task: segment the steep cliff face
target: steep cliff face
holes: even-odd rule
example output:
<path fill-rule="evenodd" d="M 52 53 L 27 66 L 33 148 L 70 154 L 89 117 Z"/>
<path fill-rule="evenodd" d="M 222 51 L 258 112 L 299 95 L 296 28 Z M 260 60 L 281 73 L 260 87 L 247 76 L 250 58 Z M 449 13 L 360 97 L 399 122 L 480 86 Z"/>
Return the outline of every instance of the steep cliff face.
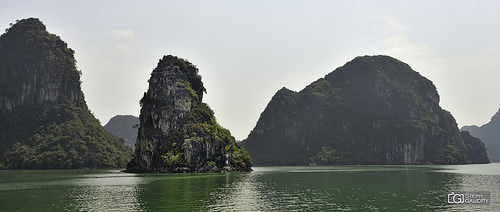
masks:
<path fill-rule="evenodd" d="M 486 146 L 489 159 L 493 162 L 500 162 L 500 108 L 497 113 L 493 116 L 489 122 L 479 127 L 477 126 L 465 126 L 460 129 L 463 131 L 469 131 L 471 135 L 480 139 Z"/>
<path fill-rule="evenodd" d="M 202 96 L 205 91 L 196 67 L 184 59 L 169 55 L 160 60 L 157 67 L 153 71 L 149 80 L 149 88 L 141 100 L 140 126 L 137 139 L 135 157 L 126 169 L 131 172 L 207 172 L 230 171 L 250 171 L 251 162 L 247 152 L 237 144 L 228 130 L 223 128 L 216 123 L 213 111 L 202 100 Z"/>
<path fill-rule="evenodd" d="M 323 164 L 412 164 L 435 163 L 445 164 L 480 163 L 488 162 L 483 144 L 459 132 L 455 121 L 449 112 L 442 110 L 439 105 L 439 96 L 433 83 L 411 69 L 407 64 L 386 56 L 366 56 L 357 58 L 311 84 L 298 93 L 284 88 L 278 91 L 261 115 L 255 127 L 243 144 L 252 157 L 255 164 L 262 165 L 302 165 L 310 163 Z"/>
<path fill-rule="evenodd" d="M 79 73 L 75 68 L 74 51 L 66 46 L 68 45 L 56 35 L 50 34 L 46 31 L 45 26 L 37 19 L 31 18 L 29 19 L 21 20 L 10 28 L 7 33 L 3 34 L 0 44 L 0 58 L 2 59 L 0 77 L 2 84 L 0 84 L 0 110 L 8 112 L 18 106 L 27 107 L 41 107 L 44 112 L 50 109 L 53 102 L 67 100 L 71 103 L 77 105 L 81 104 L 82 96 L 79 79 Z"/>
<path fill-rule="evenodd" d="M 80 73 L 75 67 L 74 51 L 56 35 L 47 32 L 44 24 L 35 18 L 30 18 L 19 21 L 0 37 L 0 168 L 21 169 L 62 168 L 102 168 L 123 167 L 130 158 L 131 150 L 124 145 L 122 140 L 106 132 L 88 109 L 80 85 Z"/>

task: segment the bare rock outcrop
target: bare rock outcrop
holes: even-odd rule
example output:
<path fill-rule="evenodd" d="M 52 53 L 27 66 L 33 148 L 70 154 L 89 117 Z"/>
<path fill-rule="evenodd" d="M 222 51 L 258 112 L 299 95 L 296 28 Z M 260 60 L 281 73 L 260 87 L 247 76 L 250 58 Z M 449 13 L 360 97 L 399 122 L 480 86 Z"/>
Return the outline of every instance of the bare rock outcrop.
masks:
<path fill-rule="evenodd" d="M 128 166 L 127 171 L 132 172 L 210 172 L 233 171 L 251 171 L 251 162 L 248 153 L 237 143 L 228 130 L 217 124 L 213 112 L 208 105 L 202 102 L 202 98 L 205 91 L 196 67 L 186 60 L 169 55 L 163 57 L 153 71 L 149 83 L 149 88 L 141 100 L 141 106 L 140 125 L 136 145 L 135 157 Z"/>

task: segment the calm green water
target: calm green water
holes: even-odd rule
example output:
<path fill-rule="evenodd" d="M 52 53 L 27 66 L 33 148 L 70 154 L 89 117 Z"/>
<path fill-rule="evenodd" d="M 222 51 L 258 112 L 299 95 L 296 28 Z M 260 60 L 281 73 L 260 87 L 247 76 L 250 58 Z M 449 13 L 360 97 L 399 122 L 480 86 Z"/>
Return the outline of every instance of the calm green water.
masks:
<path fill-rule="evenodd" d="M 324 166 L 302 167 L 254 167 L 254 171 L 250 173 L 184 174 L 133 174 L 123 173 L 116 170 L 59 170 L 27 171 L 0 171 L 0 211 L 170 211 L 174 210 L 195 211 L 319 211 L 346 210 L 399 211 L 403 210 L 430 211 L 500 211 L 500 163 L 495 164 L 443 166 Z M 447 193 L 454 191 L 490 191 L 491 199 L 490 205 L 455 205 L 447 204 Z"/>

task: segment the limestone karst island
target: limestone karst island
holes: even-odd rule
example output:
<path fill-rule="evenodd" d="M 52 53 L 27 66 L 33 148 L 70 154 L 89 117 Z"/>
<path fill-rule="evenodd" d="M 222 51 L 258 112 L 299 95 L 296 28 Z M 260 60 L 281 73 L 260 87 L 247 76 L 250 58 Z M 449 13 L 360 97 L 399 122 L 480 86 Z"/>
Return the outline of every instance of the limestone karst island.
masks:
<path fill-rule="evenodd" d="M 216 122 L 213 111 L 207 104 L 202 102 L 203 95 L 206 91 L 201 80 L 198 70 L 195 66 L 186 60 L 169 55 L 163 57 L 153 71 L 149 80 L 149 88 L 141 100 L 140 126 L 136 144 L 135 156 L 126 169 L 130 172 L 210 172 L 233 171 L 251 171 L 251 166 L 250 156 L 235 140 L 231 133 Z"/>
<path fill-rule="evenodd" d="M 467 132 L 460 132 L 451 113 L 439 107 L 439 96 L 433 83 L 410 68 L 410 66 L 396 59 L 386 56 L 365 56 L 358 57 L 320 79 L 298 92 L 283 88 L 277 92 L 262 113 L 255 127 L 243 144 L 250 154 L 255 165 L 357 164 L 452 164 L 485 163 L 489 162 L 484 145 L 480 140 L 472 136 Z"/>
<path fill-rule="evenodd" d="M 18 21 L 0 36 L 0 168 L 9 169 L 51 169 L 74 168 L 123 168 L 130 160 L 133 151 L 124 144 L 123 140 L 107 132 L 100 124 L 87 107 L 81 87 L 80 73 L 75 64 L 74 53 L 60 37 L 46 31 L 46 27 L 40 20 L 33 18 Z"/>
<path fill-rule="evenodd" d="M 358 164 L 460 164 L 489 162 L 484 144 L 466 131 L 460 132 L 451 113 L 441 108 L 439 104 L 440 98 L 432 82 L 411 69 L 409 65 L 388 56 L 365 56 L 356 58 L 297 92 L 283 88 L 276 93 L 262 113 L 255 127 L 244 141 L 236 142 L 230 131 L 219 125 L 211 108 L 201 100 L 206 91 L 196 66 L 184 59 L 169 55 L 160 59 L 149 80 L 149 87 L 140 101 L 141 107 L 138 128 L 130 128 L 136 136 L 135 153 L 119 138 L 107 132 L 87 107 L 81 87 L 80 77 L 81 73 L 75 66 L 74 51 L 56 35 L 47 32 L 44 24 L 34 17 L 15 22 L 0 38 L 0 169 L 119 168 L 126 168 L 126 172 L 250 172 L 252 165 L 309 165 Z"/>

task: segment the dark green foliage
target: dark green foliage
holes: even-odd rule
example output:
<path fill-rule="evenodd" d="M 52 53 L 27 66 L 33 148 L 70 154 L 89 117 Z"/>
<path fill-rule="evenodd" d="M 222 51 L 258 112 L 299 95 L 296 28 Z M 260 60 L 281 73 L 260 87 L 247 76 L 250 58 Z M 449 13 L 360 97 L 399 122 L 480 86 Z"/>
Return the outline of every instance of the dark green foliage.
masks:
<path fill-rule="evenodd" d="M 478 154 L 487 150 L 486 146 L 485 148 L 485 143 L 482 143 L 480 139 L 474 137 L 469 133 L 467 131 L 463 131 L 462 133 L 461 131 L 461 137 L 463 138 L 465 149 L 466 158 L 471 161 L 476 161 L 480 163 L 488 163 L 489 159 L 487 155 L 485 154 Z"/>
<path fill-rule="evenodd" d="M 232 138 L 231 147 L 228 152 L 231 153 L 231 157 L 232 159 L 230 163 L 236 170 L 247 171 L 251 171 L 252 162 L 249 153 L 242 147 L 238 144 L 239 143 L 234 142 L 234 138 Z"/>
<path fill-rule="evenodd" d="M 217 123 L 216 122 L 213 110 L 205 103 L 201 103 L 194 108 L 190 111 L 186 120 L 187 123 L 205 123 L 210 125 L 214 125 Z"/>
<path fill-rule="evenodd" d="M 169 135 L 166 139 L 170 141 L 168 146 L 164 148 L 163 152 L 165 153 L 160 156 L 165 164 L 170 167 L 178 167 L 187 166 L 186 162 L 184 158 L 184 150 L 182 146 L 183 141 L 186 136 L 184 133 L 177 131 L 171 131 Z"/>
<path fill-rule="evenodd" d="M 58 105 L 49 113 L 54 113 L 61 114 L 60 119 L 54 122 L 46 123 L 35 129 L 35 133 L 25 142 L 15 142 L 13 146 L 3 153 L 2 157 L 6 168 L 15 169 L 42 169 L 65 168 L 115 168 L 124 167 L 130 158 L 132 153 L 130 149 L 124 145 L 124 141 L 106 132 L 95 118 L 89 111 L 74 106 L 67 102 L 66 104 Z"/>
<path fill-rule="evenodd" d="M 284 88 L 278 91 L 262 113 L 257 124 L 243 144 L 252 157 L 255 164 L 262 165 L 305 165 L 309 162 L 348 164 L 410 164 L 437 163 L 486 163 L 484 149 L 479 148 L 480 142 L 469 142 L 459 132 L 455 121 L 450 113 L 441 109 L 439 105 L 439 96 L 432 82 L 411 69 L 407 64 L 387 56 L 366 56 L 359 57 L 312 83 L 298 93 Z M 330 156 L 336 159 L 329 160 Z"/>
<path fill-rule="evenodd" d="M 340 158 L 337 154 L 335 149 L 331 149 L 330 147 L 323 147 L 320 152 L 317 153 L 315 157 L 310 158 L 310 163 L 320 165 L 334 165 L 339 163 L 340 162 Z"/>
<path fill-rule="evenodd" d="M 179 73 L 184 73 L 188 83 L 190 83 L 190 86 L 186 86 L 193 90 L 194 90 L 198 97 L 201 103 L 203 97 L 203 93 L 206 93 L 206 89 L 205 89 L 201 80 L 201 76 L 198 73 L 198 68 L 187 60 L 170 55 L 166 55 L 159 61 L 157 67 L 153 71 L 153 73 L 158 72 L 167 68 L 171 66 L 176 67 L 180 70 L 183 70 Z"/>
<path fill-rule="evenodd" d="M 0 168 L 15 169 L 89 168 L 113 168 L 124 167 L 132 154 L 131 149 L 125 146 L 123 141 L 105 131 L 98 121 L 87 108 L 80 86 L 80 73 L 76 68 L 76 62 L 73 55 L 74 51 L 67 47 L 66 43 L 57 36 L 47 32 L 44 25 L 38 19 L 30 18 L 19 21 L 0 37 L 0 96 L 2 100 L 0 104 Z"/>
<path fill-rule="evenodd" d="M 132 172 L 206 172 L 229 171 L 251 171 L 251 162 L 249 154 L 237 143 L 229 131 L 218 124 L 213 111 L 207 104 L 202 102 L 203 93 L 206 92 L 196 66 L 181 58 L 175 56 L 167 55 L 160 60 L 157 67 L 153 71 L 149 80 L 149 87 L 141 100 L 141 108 L 139 136 L 137 141 L 135 158 L 127 166 L 127 171 Z"/>
<path fill-rule="evenodd" d="M 170 145 L 165 149 L 165 153 L 161 156 L 165 159 L 164 161 L 170 168 L 172 171 L 176 167 L 180 167 L 185 166 L 195 170 L 209 164 L 213 164 L 219 167 L 224 167 L 222 153 L 227 153 L 231 154 L 230 165 L 237 170 L 244 171 L 250 171 L 251 163 L 250 156 L 246 150 L 236 143 L 234 138 L 229 131 L 218 124 L 215 119 L 214 113 L 210 107 L 205 103 L 200 103 L 190 111 L 184 121 L 185 130 L 171 131 L 169 135 L 166 139 Z M 187 164 L 184 158 L 184 150 L 182 144 L 185 139 L 189 139 L 196 142 L 202 142 L 208 138 L 213 142 L 219 143 L 213 146 L 229 147 L 228 151 L 221 152 L 220 156 L 208 157 L 198 157 L 196 161 L 192 164 Z"/>
<path fill-rule="evenodd" d="M 442 164 L 465 164 L 470 163 L 470 161 L 466 159 L 466 157 L 463 150 L 461 150 L 456 147 L 452 145 L 446 145 L 445 147 L 438 150 L 438 157 L 435 161 L 435 163 Z"/>
<path fill-rule="evenodd" d="M 67 88 L 80 86 L 79 77 L 80 73 L 76 68 L 76 61 L 73 56 L 75 52 L 70 48 L 68 48 L 66 43 L 58 36 L 47 32 L 45 26 L 38 19 L 32 18 L 21 20 L 12 26 L 7 32 L 1 36 L 0 47 L 0 59 L 1 57 L 0 69 L 4 70 L 4 74 L 14 74 L 6 71 L 16 69 L 21 65 L 24 69 L 32 67 L 38 68 L 45 65 L 45 69 L 53 71 L 54 80 L 61 83 L 64 79 L 64 83 Z M 17 73 L 20 75 L 9 76 L 11 80 L 3 82 L 0 86 L 0 95 L 9 97 L 19 92 L 19 84 L 26 83 L 34 73 L 29 70 Z"/>

